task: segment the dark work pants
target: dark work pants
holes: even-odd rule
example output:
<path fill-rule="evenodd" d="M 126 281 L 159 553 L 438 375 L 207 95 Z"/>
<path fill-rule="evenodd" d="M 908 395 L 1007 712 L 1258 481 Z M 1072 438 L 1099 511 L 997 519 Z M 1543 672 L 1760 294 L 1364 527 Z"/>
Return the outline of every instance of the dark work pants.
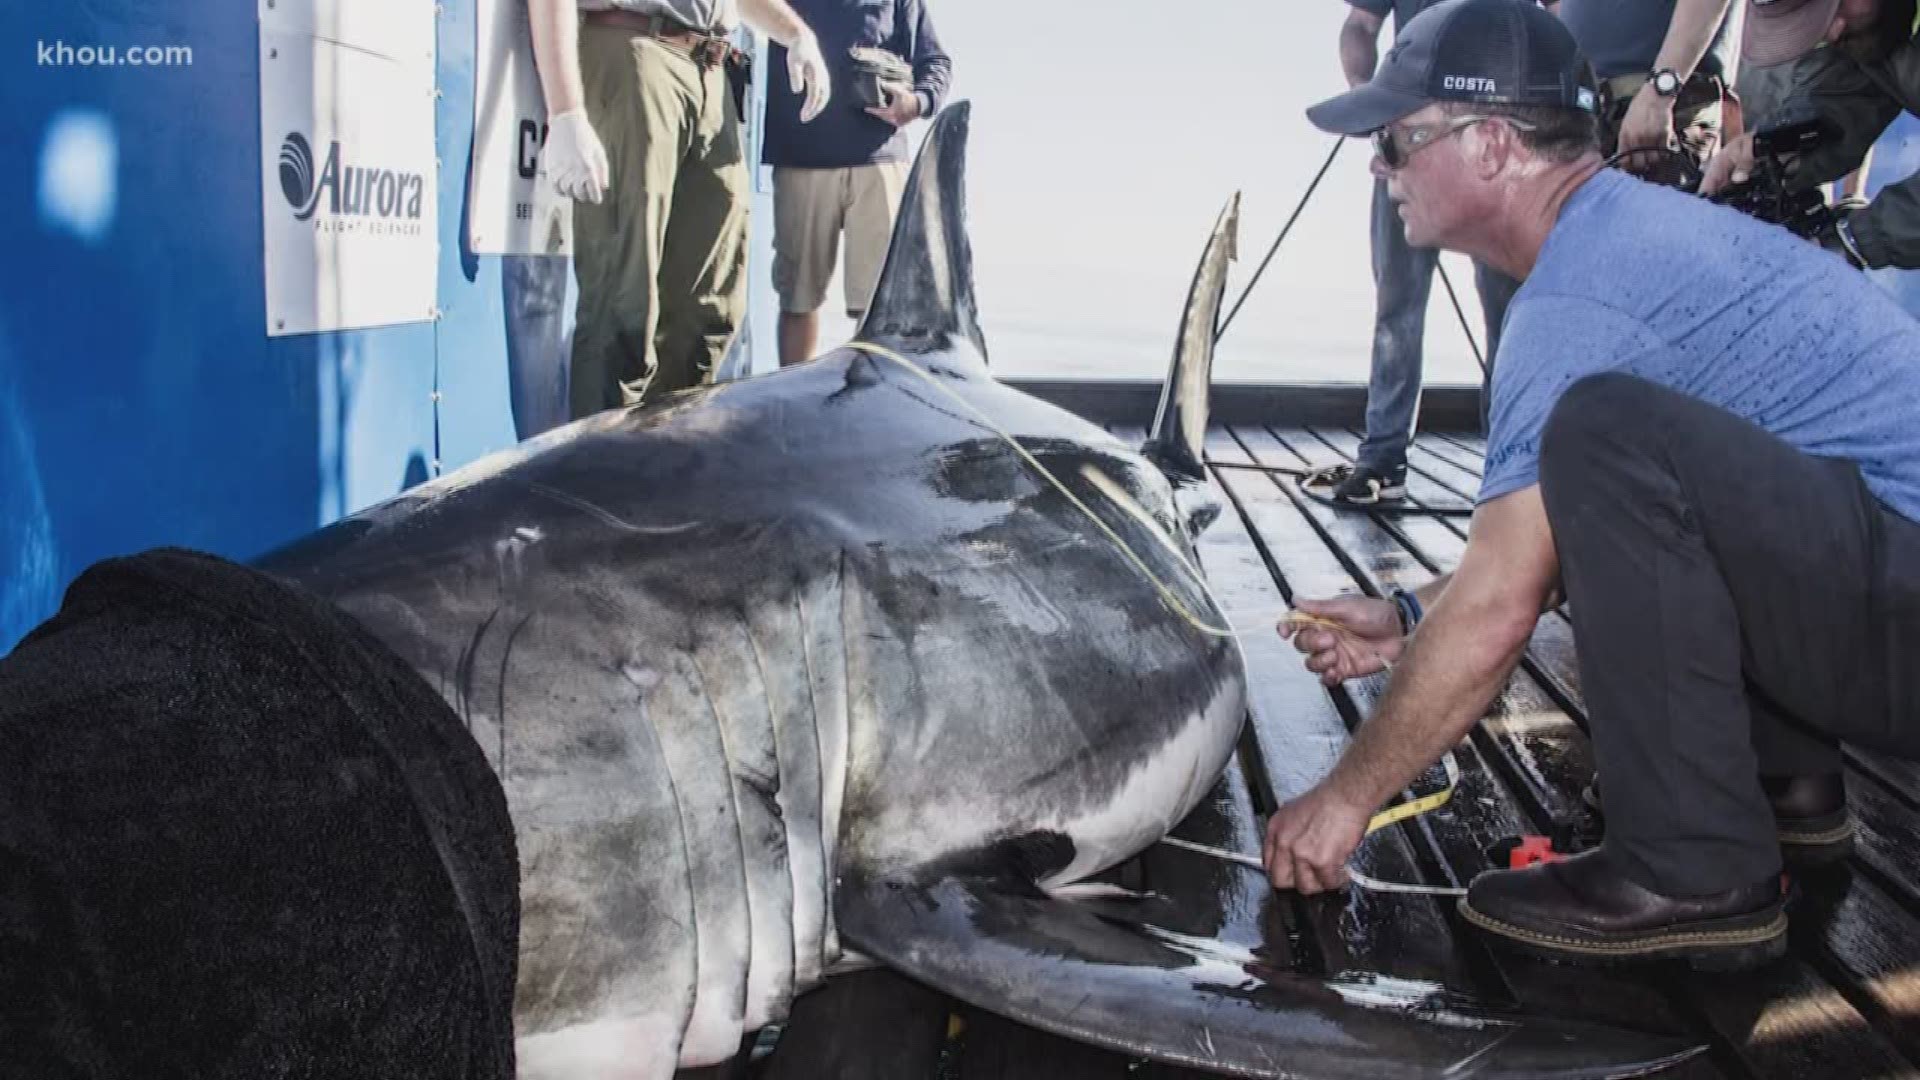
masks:
<path fill-rule="evenodd" d="M 1837 770 L 1839 741 L 1920 757 L 1913 659 L 1920 651 L 1920 528 L 1878 502 L 1850 462 L 1811 456 L 1729 412 L 1633 377 L 1609 373 L 1581 380 L 1563 394 L 1541 440 L 1541 488 L 1572 613 L 1598 771 L 1605 777 L 1608 848 L 1637 882 L 1667 896 L 1703 895 L 1751 884 L 1780 870 L 1774 824 L 1757 777 Z"/>
<path fill-rule="evenodd" d="M 1438 249 L 1413 247 L 1406 241 L 1404 225 L 1387 193 L 1386 181 L 1376 180 L 1372 206 L 1371 229 L 1372 258 L 1377 301 L 1366 415 L 1366 431 L 1358 456 L 1359 462 L 1383 471 L 1404 464 L 1416 419 L 1423 381 L 1424 340 L 1429 299 L 1439 257 Z M 1482 416 L 1484 425 L 1486 394 L 1505 311 L 1520 283 L 1476 260 L 1475 277 L 1484 319 L 1485 362 Z"/>

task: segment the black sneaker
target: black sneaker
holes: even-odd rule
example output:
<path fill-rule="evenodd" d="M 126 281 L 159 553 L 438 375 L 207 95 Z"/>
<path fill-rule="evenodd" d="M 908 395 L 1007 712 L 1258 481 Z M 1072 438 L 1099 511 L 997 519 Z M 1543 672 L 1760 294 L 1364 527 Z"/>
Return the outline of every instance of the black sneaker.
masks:
<path fill-rule="evenodd" d="M 1382 471 L 1368 464 L 1340 464 L 1315 470 L 1304 475 L 1300 481 L 1301 490 L 1310 497 L 1337 507 L 1363 508 L 1399 502 L 1405 498 L 1407 469 L 1404 463 Z"/>

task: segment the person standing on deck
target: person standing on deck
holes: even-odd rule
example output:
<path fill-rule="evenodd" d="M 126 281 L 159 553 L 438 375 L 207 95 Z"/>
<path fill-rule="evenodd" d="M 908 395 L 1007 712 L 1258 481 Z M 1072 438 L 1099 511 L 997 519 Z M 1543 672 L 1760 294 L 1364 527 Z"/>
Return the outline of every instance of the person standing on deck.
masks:
<path fill-rule="evenodd" d="M 1383 180 L 1375 180 L 1370 231 L 1376 303 L 1365 434 L 1355 463 L 1337 465 L 1311 472 L 1301 481 L 1304 492 L 1337 506 L 1361 507 L 1400 502 L 1405 494 L 1407 452 L 1417 417 L 1422 384 L 1425 323 L 1431 287 L 1440 254 L 1437 249 L 1410 244 Z M 1339 36 L 1339 60 L 1350 89 L 1363 84 L 1375 73 L 1378 35 L 1388 13 L 1394 14 L 1397 32 L 1433 0 L 1348 0 L 1350 8 Z M 1478 261 L 1474 266 L 1485 324 L 1485 364 L 1490 373 L 1506 308 L 1517 282 Z"/>
<path fill-rule="evenodd" d="M 1675 183 L 1703 169 L 1720 144 L 1725 90 L 1732 77 L 1731 0 L 1556 0 L 1546 5 L 1566 23 L 1582 53 L 1592 62 L 1600 86 L 1601 149 L 1604 154 L 1628 153 L 1619 167 L 1664 183 Z M 1686 167 L 1664 152 L 1670 149 L 1685 155 Z"/>
<path fill-rule="evenodd" d="M 1393 667 L 1385 696 L 1329 776 L 1272 816 L 1263 854 L 1274 885 L 1313 893 L 1340 885 L 1371 814 L 1469 733 L 1519 662 L 1539 614 L 1564 594 L 1571 604 L 1595 758 L 1606 783 L 1607 831 L 1603 845 L 1562 862 L 1480 875 L 1461 902 L 1463 917 L 1502 941 L 1565 960 L 1682 958 L 1717 967 L 1758 963 L 1785 950 L 1779 831 L 1823 814 L 1846 822 L 1837 742 L 1920 758 L 1920 515 L 1920 325 L 1842 259 L 1736 211 L 1602 167 L 1590 71 L 1561 23 L 1521 0 L 1446 0 L 1412 20 L 1371 82 L 1308 111 L 1323 130 L 1375 137 L 1375 168 L 1403 209 L 1410 241 L 1469 253 L 1521 279 L 1493 388 L 1492 430 L 1478 506 L 1459 568 L 1411 594 L 1301 602 L 1298 610 L 1347 630 L 1290 619 L 1281 626 L 1328 685 Z"/>
<path fill-rule="evenodd" d="M 830 80 L 815 35 L 783 0 L 528 0 L 531 36 L 550 120 L 539 166 L 560 193 L 573 199 L 579 300 L 570 370 L 570 411 L 573 419 L 712 381 L 744 314 L 746 295 L 748 173 L 740 130 L 747 72 L 745 58 L 725 40 L 741 18 L 787 48 L 789 79 L 806 97 L 802 120 L 818 115 L 830 97 Z"/>
<path fill-rule="evenodd" d="M 767 96 L 764 162 L 774 167 L 774 284 L 780 302 L 780 362 L 784 367 L 811 359 L 818 347 L 819 319 L 843 234 L 846 253 L 843 285 L 847 317 L 858 322 L 878 281 L 910 167 L 904 128 L 917 119 L 933 117 L 944 101 L 951 78 L 951 62 L 938 40 L 925 0 L 794 0 L 795 9 L 815 30 L 843 91 L 842 102 L 803 128 L 805 102 L 799 93 L 774 87 Z M 888 65 L 899 65 L 902 81 L 863 86 L 855 65 L 877 51 Z M 772 50 L 776 68 L 783 50 Z M 862 94 L 877 89 L 875 101 Z"/>

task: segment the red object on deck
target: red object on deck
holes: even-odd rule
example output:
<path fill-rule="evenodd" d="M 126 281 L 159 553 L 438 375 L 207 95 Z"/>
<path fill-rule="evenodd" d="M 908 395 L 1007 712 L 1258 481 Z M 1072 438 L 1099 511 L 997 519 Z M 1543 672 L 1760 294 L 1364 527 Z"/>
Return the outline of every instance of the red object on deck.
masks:
<path fill-rule="evenodd" d="M 1566 854 L 1555 850 L 1549 837 L 1541 835 L 1523 835 L 1509 853 L 1509 869 L 1522 869 L 1537 863 L 1548 863 L 1560 861 L 1566 858 Z"/>

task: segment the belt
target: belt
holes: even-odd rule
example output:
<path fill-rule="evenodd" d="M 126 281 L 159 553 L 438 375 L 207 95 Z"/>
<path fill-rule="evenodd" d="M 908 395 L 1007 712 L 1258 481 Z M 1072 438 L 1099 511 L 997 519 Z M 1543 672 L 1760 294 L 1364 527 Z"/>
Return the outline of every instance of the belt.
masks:
<path fill-rule="evenodd" d="M 648 14 L 620 8 L 582 11 L 581 16 L 585 24 L 617 28 L 675 43 L 692 44 L 707 40 L 725 40 L 725 35 L 706 31 L 697 30 L 664 15 Z"/>

